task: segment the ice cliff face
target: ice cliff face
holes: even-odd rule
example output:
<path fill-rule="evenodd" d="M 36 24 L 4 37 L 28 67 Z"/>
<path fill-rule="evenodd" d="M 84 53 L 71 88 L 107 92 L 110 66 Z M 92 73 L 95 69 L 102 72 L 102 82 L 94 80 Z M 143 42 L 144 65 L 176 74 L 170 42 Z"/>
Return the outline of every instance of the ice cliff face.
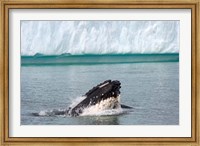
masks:
<path fill-rule="evenodd" d="M 46 55 L 59 55 L 64 53 L 77 54 L 111 54 L 140 53 L 179 53 L 179 21 L 21 21 L 21 55 L 35 55 L 36 53 L 40 53 Z"/>

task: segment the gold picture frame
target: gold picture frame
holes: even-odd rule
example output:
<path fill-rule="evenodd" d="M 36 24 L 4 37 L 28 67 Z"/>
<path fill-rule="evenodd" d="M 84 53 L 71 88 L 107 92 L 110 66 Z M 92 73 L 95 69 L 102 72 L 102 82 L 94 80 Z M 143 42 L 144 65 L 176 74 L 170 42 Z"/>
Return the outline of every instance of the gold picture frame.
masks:
<path fill-rule="evenodd" d="M 1 60 L 0 62 L 1 66 L 0 73 L 0 87 L 1 91 L 0 102 L 1 100 L 0 111 L 1 133 L 0 137 L 2 145 L 32 145 L 30 144 L 39 145 L 47 145 L 54 144 L 73 145 L 115 145 L 164 145 L 200 145 L 199 138 L 200 138 L 199 131 L 199 125 L 200 121 L 199 116 L 200 109 L 199 94 L 199 86 L 200 82 L 199 78 L 200 66 L 199 68 L 200 63 L 199 58 L 200 60 L 199 41 L 200 43 L 199 34 L 199 18 L 200 10 L 199 6 L 200 2 L 199 0 L 178 0 L 148 1 L 144 0 L 140 1 L 134 0 L 123 1 L 117 0 L 101 0 L 93 1 L 88 0 L 84 1 L 60 0 L 55 1 L 47 0 L 32 0 L 28 1 L 14 0 L 1 0 L 1 43 L 0 56 Z M 106 137 L 102 138 L 65 138 L 61 137 L 55 138 L 56 137 L 51 138 L 35 137 L 30 138 L 13 137 L 9 137 L 9 81 L 9 65 L 8 61 L 9 57 L 9 31 L 8 27 L 9 25 L 9 9 L 36 9 L 40 9 L 55 8 L 59 9 L 68 8 L 91 8 L 96 9 L 100 8 L 131 9 L 131 8 L 138 9 L 191 9 L 192 17 L 192 59 L 192 123 L 192 136 L 184 138 L 184 137 L 169 138 L 167 137 L 160 138 L 152 137 L 145 138 L 145 137 L 138 138 L 134 137 L 128 138 L 120 138 L 114 137 L 110 138 Z"/>

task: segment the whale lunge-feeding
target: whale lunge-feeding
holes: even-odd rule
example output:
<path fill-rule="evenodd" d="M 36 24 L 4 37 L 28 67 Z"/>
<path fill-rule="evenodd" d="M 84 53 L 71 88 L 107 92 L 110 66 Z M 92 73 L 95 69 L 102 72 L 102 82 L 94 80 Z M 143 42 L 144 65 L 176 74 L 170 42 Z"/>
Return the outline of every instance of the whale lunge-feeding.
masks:
<path fill-rule="evenodd" d="M 118 99 L 118 98 L 120 94 L 121 83 L 117 80 L 111 81 L 112 80 L 107 80 L 102 83 L 101 83 L 94 87 L 90 90 L 83 96 L 87 97 L 75 106 L 73 107 L 68 107 L 70 108 L 66 111 L 66 115 L 67 114 L 71 116 L 77 116 L 81 114 L 85 108 L 87 108 L 95 105 L 98 104 L 103 101 L 111 99 L 110 101 L 114 102 L 112 103 L 110 103 L 109 108 L 112 109 L 119 108 L 121 105 L 121 108 L 131 108 L 131 107 L 124 105 L 120 104 L 120 102 Z"/>
<path fill-rule="evenodd" d="M 102 111 L 115 109 L 124 108 L 128 109 L 133 108 L 120 103 L 120 93 L 121 83 L 117 80 L 112 80 L 114 81 L 108 80 L 107 80 L 102 83 L 101 83 L 94 87 L 86 93 L 86 94 L 82 96 L 85 97 L 83 100 L 74 106 L 72 106 L 67 109 L 63 110 L 59 110 L 55 109 L 50 111 L 43 111 L 39 113 L 31 113 L 35 116 L 48 116 L 63 115 L 74 116 L 72 117 L 78 116 L 84 113 L 85 110 L 89 110 L 92 108 L 96 108 L 99 110 L 97 111 Z"/>

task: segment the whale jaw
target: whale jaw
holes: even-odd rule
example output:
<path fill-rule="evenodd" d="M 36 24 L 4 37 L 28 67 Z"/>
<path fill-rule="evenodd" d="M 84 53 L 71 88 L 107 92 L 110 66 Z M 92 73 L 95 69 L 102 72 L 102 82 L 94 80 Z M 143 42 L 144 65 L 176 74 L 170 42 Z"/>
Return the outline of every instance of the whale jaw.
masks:
<path fill-rule="evenodd" d="M 107 80 L 102 83 L 101 83 L 94 87 L 90 90 L 83 96 L 87 97 L 84 99 L 79 103 L 75 106 L 74 107 L 70 107 L 65 113 L 71 116 L 78 116 L 82 113 L 84 109 L 101 103 L 106 100 L 111 101 L 111 102 L 108 102 L 108 103 L 113 106 L 105 105 L 105 107 L 109 107 L 112 109 L 119 107 L 120 103 L 118 99 L 118 98 L 120 94 L 121 83 L 117 80 L 111 81 L 112 80 Z M 114 102 L 112 103 L 112 101 L 116 101 Z"/>

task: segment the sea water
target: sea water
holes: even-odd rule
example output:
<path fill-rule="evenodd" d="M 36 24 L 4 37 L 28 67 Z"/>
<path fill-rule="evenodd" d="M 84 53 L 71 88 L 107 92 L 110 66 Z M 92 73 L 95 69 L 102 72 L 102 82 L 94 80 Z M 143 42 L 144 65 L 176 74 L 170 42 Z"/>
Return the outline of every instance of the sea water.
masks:
<path fill-rule="evenodd" d="M 170 54 L 162 56 L 141 55 L 138 59 L 131 55 L 122 57 L 114 58 L 117 56 L 108 56 L 107 59 L 96 56 L 93 58 L 88 57 L 82 58 L 80 56 L 70 59 L 68 55 L 65 54 L 63 59 L 61 56 L 42 56 L 38 54 L 36 56 L 30 57 L 22 57 L 21 76 L 21 125 L 175 125 L 179 124 L 179 67 L 178 54 Z M 133 110 L 129 112 L 121 114 L 109 114 L 87 115 L 76 117 L 71 117 L 62 115 L 58 116 L 52 115 L 46 115 L 46 111 L 61 110 L 68 108 L 73 103 L 93 87 L 102 82 L 109 79 L 121 81 L 121 87 L 120 103 L 133 107 Z M 35 116 L 31 113 L 40 113 L 42 116 Z M 121 60 L 118 62 L 115 60 Z"/>

